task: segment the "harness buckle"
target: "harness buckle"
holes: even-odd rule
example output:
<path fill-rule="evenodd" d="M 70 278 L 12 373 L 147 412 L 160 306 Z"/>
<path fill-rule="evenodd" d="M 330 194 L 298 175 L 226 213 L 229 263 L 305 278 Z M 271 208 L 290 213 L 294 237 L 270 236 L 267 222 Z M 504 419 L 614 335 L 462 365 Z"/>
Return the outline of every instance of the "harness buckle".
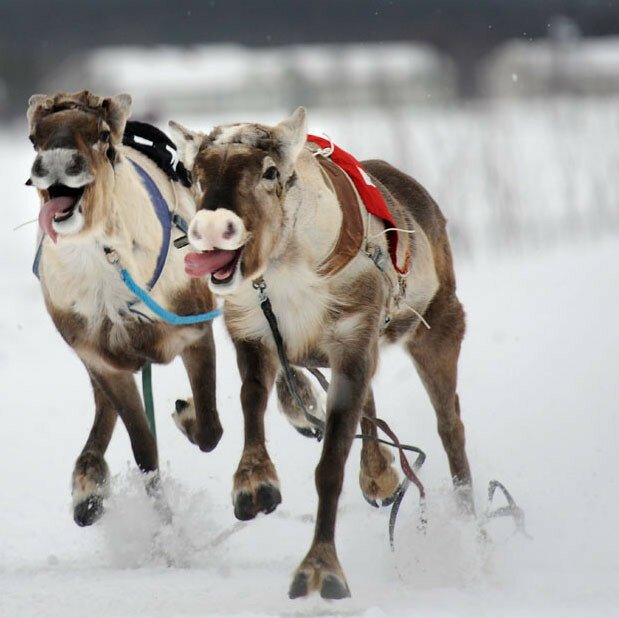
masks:
<path fill-rule="evenodd" d="M 366 254 L 379 270 L 384 273 L 387 269 L 389 264 L 389 260 L 383 251 L 380 246 L 367 243 L 365 251 Z"/>
<path fill-rule="evenodd" d="M 258 292 L 259 300 L 261 304 L 265 302 L 268 298 L 266 294 L 266 289 L 267 285 L 262 276 L 252 281 L 252 285 L 254 289 Z"/>
<path fill-rule="evenodd" d="M 331 144 L 327 147 L 316 150 L 313 154 L 314 157 L 321 156 L 328 158 L 334 153 L 335 146 L 333 141 L 328 134 L 322 133 L 325 137 Z"/>
<path fill-rule="evenodd" d="M 186 234 L 179 237 L 173 241 L 175 248 L 180 249 L 190 244 L 187 236 Z"/>
<path fill-rule="evenodd" d="M 108 263 L 116 267 L 116 268 L 120 268 L 120 259 L 116 251 L 109 247 L 104 247 L 104 252 Z"/>

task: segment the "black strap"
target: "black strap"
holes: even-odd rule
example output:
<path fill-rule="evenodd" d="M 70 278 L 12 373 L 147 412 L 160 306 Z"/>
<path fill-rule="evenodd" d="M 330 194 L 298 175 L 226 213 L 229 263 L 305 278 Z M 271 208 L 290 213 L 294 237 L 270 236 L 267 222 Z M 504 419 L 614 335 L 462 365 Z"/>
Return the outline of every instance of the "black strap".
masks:
<path fill-rule="evenodd" d="M 269 298 L 266 295 L 261 298 L 261 308 L 268 323 L 272 333 L 276 346 L 279 358 L 284 371 L 284 377 L 288 388 L 291 394 L 309 422 L 314 426 L 315 436 L 319 442 L 324 435 L 325 423 L 319 418 L 308 411 L 292 377 L 292 369 L 286 354 L 282 337 L 277 324 L 277 319 L 273 311 Z"/>

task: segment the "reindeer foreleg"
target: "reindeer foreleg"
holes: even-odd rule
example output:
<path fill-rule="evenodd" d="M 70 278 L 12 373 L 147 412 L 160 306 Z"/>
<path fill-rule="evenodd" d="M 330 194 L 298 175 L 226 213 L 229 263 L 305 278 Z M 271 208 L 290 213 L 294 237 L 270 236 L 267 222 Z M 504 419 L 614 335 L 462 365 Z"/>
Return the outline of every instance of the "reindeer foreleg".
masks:
<path fill-rule="evenodd" d="M 193 397 L 188 400 L 177 400 L 175 405 L 176 409 L 172 416 L 179 429 L 185 434 L 192 443 L 197 444 L 202 451 L 209 452 L 215 448 L 221 439 L 223 431 L 217 411 L 216 398 L 216 363 L 215 346 L 210 325 L 204 335 L 197 343 L 185 349 L 181 355 L 190 381 Z"/>
<path fill-rule="evenodd" d="M 100 518 L 103 512 L 103 501 L 109 491 L 109 470 L 104 457 L 116 423 L 117 415 L 116 409 L 95 381 L 91 379 L 95 402 L 95 418 L 88 438 L 75 464 L 72 479 L 73 519 L 80 526 L 87 526 L 92 524 Z"/>
<path fill-rule="evenodd" d="M 171 517 L 171 512 L 162 494 L 158 472 L 158 457 L 156 440 L 149 426 L 146 414 L 132 373 L 128 371 L 94 369 L 90 367 L 89 371 L 92 379 L 97 385 L 116 409 L 127 430 L 136 463 L 143 473 L 155 473 L 148 476 L 146 487 L 148 493 L 155 501 L 155 505 L 162 518 L 167 522 Z"/>
<path fill-rule="evenodd" d="M 322 454 L 315 473 L 315 477 L 319 500 L 314 538 L 311 547 L 295 573 L 289 592 L 290 598 L 302 597 L 317 589 L 324 598 L 338 599 L 350 596 L 349 588 L 337 556 L 334 537 L 337 507 L 344 479 L 344 469 L 367 394 L 370 381 L 376 367 L 377 333 L 368 341 L 361 341 L 362 337 L 357 338 L 356 345 L 339 345 L 331 356 L 332 378 L 327 401 L 327 416 Z"/>
<path fill-rule="evenodd" d="M 277 474 L 267 452 L 265 443 L 264 418 L 269 394 L 273 386 L 276 370 L 272 352 L 259 342 L 236 341 L 237 361 L 242 381 L 241 394 L 241 402 L 244 418 L 244 449 L 234 478 L 233 491 L 233 500 L 235 516 L 242 521 L 254 518 L 258 512 L 271 513 L 281 502 L 281 496 Z"/>

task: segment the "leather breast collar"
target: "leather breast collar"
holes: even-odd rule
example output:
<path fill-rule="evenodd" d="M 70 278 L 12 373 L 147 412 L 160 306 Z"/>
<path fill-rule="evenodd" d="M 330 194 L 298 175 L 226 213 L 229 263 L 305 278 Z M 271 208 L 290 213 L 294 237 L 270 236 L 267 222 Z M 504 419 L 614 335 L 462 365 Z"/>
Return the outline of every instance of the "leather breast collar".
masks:
<path fill-rule="evenodd" d="M 322 276 L 333 276 L 339 272 L 358 254 L 362 247 L 364 236 L 364 226 L 357 195 L 347 174 L 337 165 L 328 158 L 320 155 L 317 158 L 323 172 L 332 183 L 342 214 L 342 223 L 337 241 L 329 255 L 323 260 L 318 269 L 318 273 Z"/>

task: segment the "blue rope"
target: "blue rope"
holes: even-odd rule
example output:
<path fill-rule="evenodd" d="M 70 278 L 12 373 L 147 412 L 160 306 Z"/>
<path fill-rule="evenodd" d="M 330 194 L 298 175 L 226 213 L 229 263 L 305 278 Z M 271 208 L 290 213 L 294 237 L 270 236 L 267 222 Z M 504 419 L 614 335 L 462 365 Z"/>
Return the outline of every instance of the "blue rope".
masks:
<path fill-rule="evenodd" d="M 207 313 L 185 316 L 181 316 L 169 311 L 162 307 L 143 290 L 134 280 L 126 269 L 122 268 L 120 272 L 123 281 L 128 289 L 147 307 L 160 318 L 169 323 L 179 325 L 195 324 L 212 320 L 222 314 L 221 309 L 215 309 Z"/>

